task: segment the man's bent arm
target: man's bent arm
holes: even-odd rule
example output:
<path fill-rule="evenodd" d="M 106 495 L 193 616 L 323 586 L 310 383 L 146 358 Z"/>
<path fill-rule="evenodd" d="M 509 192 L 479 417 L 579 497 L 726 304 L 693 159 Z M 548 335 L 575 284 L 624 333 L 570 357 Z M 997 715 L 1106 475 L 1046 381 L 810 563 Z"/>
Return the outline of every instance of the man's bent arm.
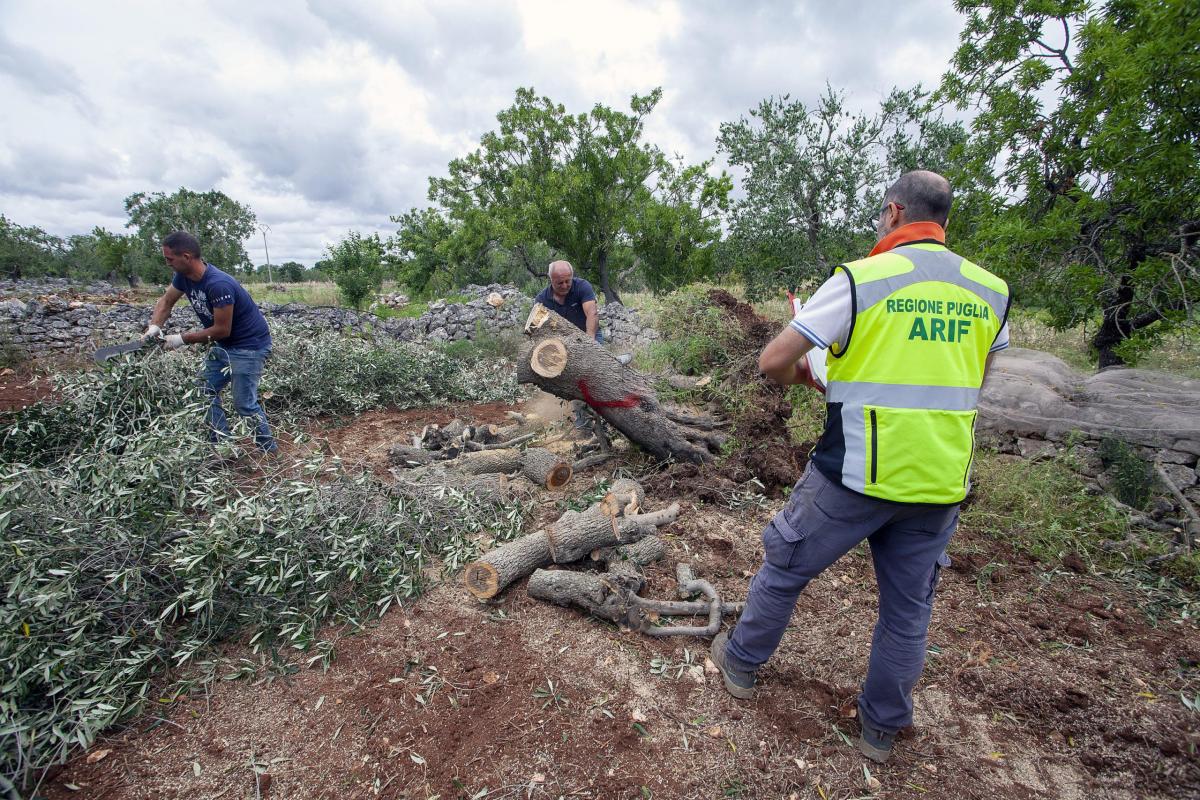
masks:
<path fill-rule="evenodd" d="M 152 311 L 150 322 L 151 325 L 156 325 L 161 328 L 169 317 L 172 309 L 179 299 L 183 297 L 183 293 L 174 287 L 169 285 L 164 293 L 156 303 Z"/>
<path fill-rule="evenodd" d="M 582 305 L 586 320 L 586 334 L 591 339 L 595 339 L 598 332 L 598 313 L 596 300 L 585 301 Z"/>
<path fill-rule="evenodd" d="M 804 377 L 797 372 L 796 367 L 798 361 L 816 345 L 789 325 L 764 348 L 760 355 L 758 365 L 761 372 L 781 386 L 786 386 L 805 382 Z"/>
<path fill-rule="evenodd" d="M 213 325 L 202 329 L 185 332 L 182 336 L 184 344 L 206 343 L 226 338 L 230 335 L 232 324 L 234 305 L 213 308 Z"/>

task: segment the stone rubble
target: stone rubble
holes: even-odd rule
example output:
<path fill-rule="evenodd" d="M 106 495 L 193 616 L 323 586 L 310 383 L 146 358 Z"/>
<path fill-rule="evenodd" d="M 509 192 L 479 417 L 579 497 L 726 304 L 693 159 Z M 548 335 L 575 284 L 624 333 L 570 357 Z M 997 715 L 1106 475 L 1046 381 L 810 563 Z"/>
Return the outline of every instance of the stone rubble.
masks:
<path fill-rule="evenodd" d="M 0 348 L 12 350 L 17 357 L 41 356 L 58 353 L 85 353 L 105 344 L 127 341 L 140 334 L 148 324 L 152 303 L 129 304 L 116 297 L 121 292 L 110 284 L 99 282 L 82 287 L 62 279 L 40 279 L 36 281 L 0 281 Z M 460 293 L 475 298 L 463 303 L 432 302 L 422 316 L 387 318 L 343 308 L 314 307 L 296 303 L 286 304 L 260 303 L 260 307 L 269 319 L 305 330 L 332 329 L 415 342 L 444 342 L 473 339 L 480 335 L 497 335 L 520 332 L 533 301 L 514 286 L 493 284 L 488 286 L 468 285 Z M 601 331 L 616 347 L 634 349 L 660 338 L 657 331 L 644 325 L 636 311 L 615 303 L 600 308 Z M 176 305 L 165 329 L 171 331 L 197 327 L 195 316 L 185 302 Z M 63 292 L 93 296 L 114 295 L 114 302 L 106 303 L 60 297 Z"/>

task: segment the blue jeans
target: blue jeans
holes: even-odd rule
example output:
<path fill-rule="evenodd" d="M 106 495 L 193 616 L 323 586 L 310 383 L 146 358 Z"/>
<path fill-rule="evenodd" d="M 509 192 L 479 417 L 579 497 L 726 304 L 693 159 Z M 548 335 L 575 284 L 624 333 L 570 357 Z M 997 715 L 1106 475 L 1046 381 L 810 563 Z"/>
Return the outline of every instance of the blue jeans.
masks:
<path fill-rule="evenodd" d="M 275 452 L 277 445 L 271 433 L 266 414 L 260 404 L 257 392 L 265 360 L 271 350 L 227 349 L 215 344 L 209 351 L 204 361 L 203 376 L 205 393 L 212 397 L 207 416 L 213 442 L 230 435 L 229 425 L 220 398 L 221 391 L 231 383 L 235 410 L 241 416 L 255 418 L 255 442 L 260 449 L 266 452 Z"/>
<path fill-rule="evenodd" d="M 958 506 L 900 504 L 861 495 L 830 481 L 810 463 L 784 509 L 768 524 L 763 534 L 765 562 L 750 584 L 746 608 L 731 635 L 726 652 L 731 667 L 752 672 L 765 663 L 779 645 L 798 597 L 807 584 L 865 538 L 869 543 L 879 591 L 878 620 L 875 627 L 867 673 L 858 702 L 862 715 L 876 728 L 892 734 L 912 723 L 912 691 L 923 670 L 934 592 L 941 568 L 950 563 L 944 551 L 958 524 Z"/>

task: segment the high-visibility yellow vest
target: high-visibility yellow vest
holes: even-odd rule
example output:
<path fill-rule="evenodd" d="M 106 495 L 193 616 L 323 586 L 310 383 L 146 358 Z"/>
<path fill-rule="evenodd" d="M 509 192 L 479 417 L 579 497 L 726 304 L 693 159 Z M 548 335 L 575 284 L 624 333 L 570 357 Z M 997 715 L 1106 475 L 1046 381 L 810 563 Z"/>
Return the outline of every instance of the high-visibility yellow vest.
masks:
<path fill-rule="evenodd" d="M 1006 282 L 937 243 L 908 244 L 840 267 L 850 279 L 853 316 L 846 342 L 836 342 L 829 348 L 826 427 L 811 457 L 819 470 L 848 489 L 870 496 L 905 503 L 954 504 L 967 496 L 973 451 L 977 401 L 989 351 L 1005 321 L 1010 301 Z"/>

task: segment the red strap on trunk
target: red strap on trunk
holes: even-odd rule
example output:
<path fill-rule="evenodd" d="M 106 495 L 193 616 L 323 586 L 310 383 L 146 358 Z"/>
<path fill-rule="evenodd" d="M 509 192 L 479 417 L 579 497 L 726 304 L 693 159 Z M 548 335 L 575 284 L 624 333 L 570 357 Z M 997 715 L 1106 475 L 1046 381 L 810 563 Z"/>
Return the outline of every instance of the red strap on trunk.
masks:
<path fill-rule="evenodd" d="M 581 378 L 577 383 L 585 402 L 590 406 L 594 408 L 630 408 L 635 407 L 639 404 L 641 399 L 637 394 L 629 393 L 622 400 L 604 401 L 598 400 L 592 396 L 585 381 Z"/>

